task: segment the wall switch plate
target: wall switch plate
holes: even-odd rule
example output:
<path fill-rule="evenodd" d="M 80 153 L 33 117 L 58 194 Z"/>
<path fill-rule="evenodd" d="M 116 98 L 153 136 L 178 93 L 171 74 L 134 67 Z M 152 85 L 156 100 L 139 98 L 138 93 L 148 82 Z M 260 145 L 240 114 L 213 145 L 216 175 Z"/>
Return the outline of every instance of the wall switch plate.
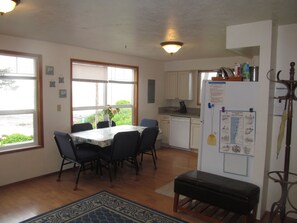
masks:
<path fill-rule="evenodd" d="M 61 105 L 59 103 L 57 106 L 57 111 L 61 111 Z"/>

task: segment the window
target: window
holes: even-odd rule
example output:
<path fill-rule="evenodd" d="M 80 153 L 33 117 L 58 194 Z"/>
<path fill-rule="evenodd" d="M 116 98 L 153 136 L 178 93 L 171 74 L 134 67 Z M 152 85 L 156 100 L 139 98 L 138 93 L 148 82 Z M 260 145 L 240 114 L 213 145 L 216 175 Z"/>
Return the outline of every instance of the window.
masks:
<path fill-rule="evenodd" d="M 201 104 L 202 90 L 203 80 L 211 80 L 213 76 L 214 77 L 218 76 L 217 75 L 217 72 L 213 71 L 199 71 L 198 74 L 199 78 L 198 79 L 199 81 L 199 85 L 200 91 L 198 91 L 199 95 L 198 96 L 198 104 Z"/>
<path fill-rule="evenodd" d="M 90 122 L 95 129 L 97 121 L 107 120 L 103 115 L 103 110 L 107 105 L 111 105 L 114 108 L 120 108 L 120 113 L 116 114 L 113 119 L 116 123 L 116 125 L 131 124 L 135 124 L 138 122 L 137 117 L 137 110 L 138 100 L 137 96 L 138 82 L 138 68 L 129 66 L 106 64 L 77 60 L 71 60 L 72 68 L 72 122 L 73 124 L 77 123 Z"/>
<path fill-rule="evenodd" d="M 0 134 L 0 153 L 14 150 L 29 148 L 34 148 L 43 146 L 42 120 L 41 89 L 41 56 L 29 54 L 13 52 L 0 51 Z"/>

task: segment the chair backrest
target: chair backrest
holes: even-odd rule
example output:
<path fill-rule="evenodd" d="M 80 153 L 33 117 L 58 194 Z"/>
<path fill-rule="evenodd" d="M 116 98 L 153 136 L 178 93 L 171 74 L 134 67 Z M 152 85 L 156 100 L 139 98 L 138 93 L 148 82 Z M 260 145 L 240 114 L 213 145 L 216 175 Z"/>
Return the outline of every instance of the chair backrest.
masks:
<path fill-rule="evenodd" d="M 138 147 L 138 151 L 136 152 L 140 153 L 152 150 L 153 149 L 154 149 L 155 144 L 159 131 L 158 127 L 149 127 L 144 129 L 141 135 L 140 142 Z"/>
<path fill-rule="evenodd" d="M 138 142 L 139 142 L 140 135 L 138 131 L 130 131 L 128 132 L 120 132 L 115 135 L 113 140 L 112 147 L 112 160 L 122 160 L 127 159 L 127 158 L 132 156 L 136 156 Z"/>
<path fill-rule="evenodd" d="M 99 121 L 97 124 L 97 128 L 105 128 L 109 127 L 109 121 Z M 116 124 L 112 119 L 112 126 L 116 126 Z"/>
<path fill-rule="evenodd" d="M 72 127 L 71 131 L 72 133 L 77 132 L 89 130 L 93 129 L 92 124 L 87 122 L 88 123 L 82 123 L 74 124 Z"/>
<path fill-rule="evenodd" d="M 72 140 L 72 139 L 69 134 L 57 131 L 55 131 L 54 134 L 54 138 L 55 140 L 61 156 L 64 158 L 66 158 L 70 159 L 74 161 L 77 161 L 77 158 L 76 149 Z"/>
<path fill-rule="evenodd" d="M 142 119 L 140 125 L 140 126 L 149 127 L 154 127 L 158 126 L 158 121 L 153 119 L 148 119 L 144 118 L 146 119 Z"/>

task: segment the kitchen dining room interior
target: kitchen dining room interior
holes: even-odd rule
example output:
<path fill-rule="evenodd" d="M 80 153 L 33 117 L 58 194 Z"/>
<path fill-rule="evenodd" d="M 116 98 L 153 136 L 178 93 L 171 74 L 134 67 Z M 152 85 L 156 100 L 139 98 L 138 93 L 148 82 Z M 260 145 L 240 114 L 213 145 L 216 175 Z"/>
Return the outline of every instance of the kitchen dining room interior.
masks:
<path fill-rule="evenodd" d="M 292 137 L 290 148 L 286 143 L 285 120 L 289 102 L 284 98 L 288 90 L 280 82 L 288 80 L 295 69 L 293 65 L 297 60 L 297 32 L 296 1 L 242 1 L 240 5 L 229 2 L 220 3 L 212 1 L 205 3 L 195 1 L 184 3 L 166 0 L 167 4 L 132 1 L 123 3 L 112 0 L 108 3 L 101 1 L 86 3 L 76 0 L 54 1 L 12 0 L 16 6 L 12 12 L 1 12 L 0 53 L 0 195 L 0 222 L 18 222 L 60 207 L 102 190 L 106 190 L 189 222 L 196 222 L 201 220 L 185 213 L 173 211 L 172 183 L 176 176 L 191 170 L 202 171 L 257 185 L 260 189 L 256 220 L 268 223 L 269 215 L 282 195 L 288 195 L 287 211 L 297 209 L 295 174 L 297 170 L 295 161 L 297 140 Z M 137 176 L 132 164 L 128 162 L 117 168 L 117 174 L 110 183 L 108 170 L 104 168 L 96 174 L 95 164 L 92 171 L 82 169 L 77 190 L 73 190 L 77 173 L 71 168 L 64 170 L 60 182 L 56 182 L 63 159 L 54 138 L 55 130 L 69 135 L 68 140 L 87 141 L 96 146 L 111 148 L 114 131 L 124 131 L 136 127 L 140 137 L 145 128 L 140 122 L 144 119 L 157 120 L 159 131 L 155 144 L 156 170 L 151 156 L 145 155 Z M 293 185 L 282 192 L 283 181 L 270 173 L 280 173 L 286 167 Z M 91 123 L 90 133 L 79 133 L 74 137 L 73 124 Z M 292 109 L 292 136 L 296 134 L 296 109 Z M 165 49 L 168 44 L 177 47 L 178 51 L 168 53 Z M 92 135 L 103 132 L 105 137 L 95 140 Z M 104 122 L 105 130 L 99 128 L 99 122 Z M 294 212 L 289 218 L 297 219 Z M 158 26 L 154 25 L 154 21 L 158 21 Z"/>

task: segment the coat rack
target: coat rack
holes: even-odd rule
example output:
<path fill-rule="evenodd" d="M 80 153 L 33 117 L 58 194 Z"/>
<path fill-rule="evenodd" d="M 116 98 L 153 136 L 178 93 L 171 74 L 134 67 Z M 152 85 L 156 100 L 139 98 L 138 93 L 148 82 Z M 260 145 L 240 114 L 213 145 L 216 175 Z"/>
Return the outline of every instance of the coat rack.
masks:
<path fill-rule="evenodd" d="M 267 78 L 271 81 L 277 83 L 281 83 L 287 87 L 287 95 L 283 96 L 276 97 L 275 99 L 281 100 L 285 100 L 286 104 L 286 114 L 287 118 L 286 129 L 286 139 L 285 154 L 284 171 L 272 171 L 268 173 L 268 177 L 275 182 L 280 184 L 282 191 L 280 200 L 273 203 L 271 207 L 269 222 L 272 223 L 274 218 L 278 213 L 282 223 L 284 222 L 288 215 L 293 213 L 297 215 L 297 209 L 290 200 L 289 196 L 289 192 L 292 187 L 297 184 L 297 180 L 290 180 L 290 178 L 297 178 L 297 174 L 289 171 L 290 161 L 291 140 L 292 130 L 292 121 L 293 105 L 293 101 L 297 100 L 296 92 L 297 82 L 294 78 L 295 70 L 295 63 L 291 61 L 290 66 L 290 80 L 281 80 L 279 77 L 281 70 L 277 74 L 277 80 L 271 80 L 268 76 L 271 70 L 267 73 Z M 291 206 L 292 210 L 288 211 L 286 207 L 287 204 Z"/>

